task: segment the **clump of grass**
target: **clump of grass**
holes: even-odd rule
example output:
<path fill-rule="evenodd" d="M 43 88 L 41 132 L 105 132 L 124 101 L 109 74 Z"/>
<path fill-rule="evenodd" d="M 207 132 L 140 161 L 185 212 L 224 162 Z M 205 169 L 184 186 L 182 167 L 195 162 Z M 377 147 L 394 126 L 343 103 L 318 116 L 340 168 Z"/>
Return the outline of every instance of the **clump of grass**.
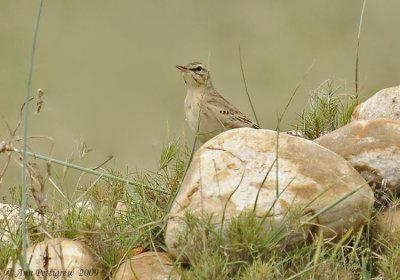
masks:
<path fill-rule="evenodd" d="M 243 271 L 240 278 L 242 280 L 254 280 L 275 279 L 273 278 L 278 279 L 279 275 L 276 275 L 275 272 L 277 272 L 274 268 L 275 259 L 271 258 L 269 261 L 265 262 L 259 259 L 255 260 L 252 264 L 246 266 Z"/>
<path fill-rule="evenodd" d="M 400 259 L 400 238 L 397 231 L 390 229 L 382 229 L 377 220 L 376 213 L 371 214 L 366 223 L 358 232 L 348 231 L 341 238 L 333 243 L 319 232 L 304 232 L 303 241 L 293 246 L 286 246 L 285 242 L 303 225 L 297 215 L 288 215 L 285 223 L 278 225 L 275 229 L 263 219 L 257 218 L 253 212 L 245 212 L 228 222 L 222 231 L 217 219 L 211 214 L 200 217 L 188 213 L 185 218 L 186 229 L 181 235 L 181 244 L 186 244 L 180 257 L 189 263 L 189 267 L 181 269 L 182 279 L 399 279 L 400 272 L 396 265 Z"/>
<path fill-rule="evenodd" d="M 381 248 L 384 248 L 383 252 L 379 256 L 377 263 L 377 269 L 382 277 L 382 279 L 400 279 L 400 269 L 399 265 L 400 259 L 400 243 L 397 239 L 397 243 L 389 243 L 388 240 L 383 239 L 381 244 Z"/>
<path fill-rule="evenodd" d="M 308 107 L 298 117 L 297 123 L 294 127 L 308 138 L 312 140 L 317 138 L 346 124 L 350 121 L 351 115 L 357 103 L 357 101 L 353 95 L 339 93 L 340 88 L 335 85 L 333 80 L 327 80 L 318 86 L 318 88 L 313 91 L 309 100 Z"/>
<path fill-rule="evenodd" d="M 383 278 L 380 279 L 400 279 L 400 268 L 398 264 L 400 263 L 400 227 L 393 225 L 387 219 L 378 212 L 372 225 L 373 227 L 373 239 L 374 243 L 372 245 L 373 254 L 376 256 L 375 261 L 376 272 Z M 398 207 L 399 203 L 399 197 L 393 197 L 391 198 L 387 198 L 386 203 L 387 201 L 386 207 L 382 210 L 394 207 Z"/>
<path fill-rule="evenodd" d="M 11 244 L 0 242 L 0 270 L 1 271 L 6 267 L 7 263 L 8 263 L 9 259 L 15 256 L 15 248 L 11 248 L 13 247 L 9 245 Z M 1 276 L 1 272 L 0 273 L 0 277 Z"/>
<path fill-rule="evenodd" d="M 85 193 L 84 200 L 90 200 L 90 208 L 71 208 L 63 218 L 61 224 L 55 225 L 54 230 L 63 229 L 58 235 L 83 240 L 94 252 L 103 268 L 104 275 L 111 278 L 116 269 L 122 261 L 131 256 L 134 248 L 140 247 L 146 250 L 166 250 L 163 237 L 165 209 L 181 178 L 186 164 L 187 157 L 177 142 L 171 142 L 162 149 L 159 170 L 152 172 L 135 172 L 129 175 L 135 185 L 128 185 L 118 180 L 108 179 L 98 182 Z M 110 173 L 119 177 L 124 177 L 117 170 Z M 123 206 L 123 210 L 116 210 L 117 203 Z"/>
<path fill-rule="evenodd" d="M 285 279 L 289 274 L 285 272 L 289 263 L 293 264 L 288 252 L 293 248 L 293 244 L 288 245 L 286 239 L 292 239 L 294 233 L 298 234 L 300 222 L 298 215 L 288 216 L 283 223 L 273 224 L 267 220 L 256 216 L 255 212 L 243 212 L 237 217 L 231 219 L 224 227 L 223 231 L 218 230 L 219 226 L 216 225 L 213 215 L 208 215 L 201 218 L 189 214 L 185 216 L 186 230 L 182 233 L 180 243 L 185 245 L 181 257 L 191 264 L 189 270 L 181 270 L 183 279 L 256 279 Z M 299 242 L 296 250 L 309 247 L 303 238 L 304 242 Z M 265 273 L 271 273 L 270 278 L 264 278 Z M 215 275 L 222 275 L 222 278 L 215 278 Z"/>
<path fill-rule="evenodd" d="M 164 243 L 164 220 L 167 206 L 177 189 L 188 161 L 187 151 L 181 147 L 177 141 L 173 141 L 164 147 L 161 153 L 159 169 L 153 172 L 123 172 L 116 170 L 106 170 L 111 176 L 97 179 L 86 187 L 82 187 L 74 192 L 75 197 L 54 197 L 47 196 L 47 201 L 55 201 L 46 210 L 46 231 L 37 231 L 34 227 L 28 228 L 31 244 L 39 242 L 48 237 L 52 238 L 63 237 L 85 242 L 96 257 L 102 269 L 102 274 L 108 279 L 112 279 L 113 275 L 121 262 L 133 255 L 132 250 L 139 247 L 149 250 L 166 250 Z M 10 257 L 15 260 L 19 260 L 21 240 L 17 237 L 21 234 L 17 232 L 13 242 L 0 244 L 0 270 L 4 269 Z M 123 212 L 115 209 L 118 203 L 124 207 Z M 114 177 L 130 179 L 128 184 L 120 179 L 112 179 Z M 77 198 L 84 204 L 79 205 L 75 203 Z"/>
<path fill-rule="evenodd" d="M 229 222 L 223 232 L 219 231 L 215 218 L 212 214 L 206 215 L 202 218 L 197 217 L 189 213 L 185 216 L 186 229 L 180 236 L 180 243 L 186 244 L 182 256 L 190 265 L 189 270 L 182 270 L 182 279 L 232 279 L 246 269 L 247 265 L 251 263 L 256 259 L 266 259 L 268 254 L 274 251 L 270 249 L 276 247 L 276 242 L 269 236 L 265 234 L 265 229 L 263 225 L 253 212 L 243 213 Z"/>

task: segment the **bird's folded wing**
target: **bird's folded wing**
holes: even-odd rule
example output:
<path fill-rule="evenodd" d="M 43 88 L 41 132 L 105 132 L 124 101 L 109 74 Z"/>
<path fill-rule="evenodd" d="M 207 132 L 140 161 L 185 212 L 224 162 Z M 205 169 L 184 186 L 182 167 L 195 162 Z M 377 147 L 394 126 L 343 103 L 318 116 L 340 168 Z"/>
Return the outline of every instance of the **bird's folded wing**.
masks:
<path fill-rule="evenodd" d="M 259 128 L 259 126 L 248 118 L 243 114 L 235 107 L 226 100 L 221 96 L 217 98 L 213 98 L 207 101 L 207 105 L 208 109 L 212 112 L 221 124 L 227 129 L 244 127 Z"/>

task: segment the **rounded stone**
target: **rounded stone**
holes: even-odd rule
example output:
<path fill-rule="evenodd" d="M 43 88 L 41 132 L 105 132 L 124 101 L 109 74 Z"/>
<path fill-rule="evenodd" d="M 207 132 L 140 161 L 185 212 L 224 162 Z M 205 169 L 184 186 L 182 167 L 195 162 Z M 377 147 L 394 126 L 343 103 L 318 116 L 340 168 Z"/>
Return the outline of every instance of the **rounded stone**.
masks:
<path fill-rule="evenodd" d="M 146 252 L 135 256 L 125 261 L 118 269 L 115 275 L 114 280 L 144 280 L 151 279 L 155 280 L 174 279 L 180 279 L 176 271 L 173 270 L 173 266 L 169 258 L 165 253 L 157 252 Z"/>
<path fill-rule="evenodd" d="M 27 259 L 29 262 L 29 266 L 30 272 L 24 272 L 18 260 L 14 264 L 11 260 L 6 267 L 6 279 L 27 279 L 27 273 L 30 273 L 33 279 L 69 279 L 74 280 L 83 279 L 92 280 L 103 279 L 100 269 L 88 249 L 83 243 L 64 238 L 54 238 L 38 243 L 27 248 Z"/>
<path fill-rule="evenodd" d="M 396 120 L 400 120 L 400 86 L 396 86 L 389 88 L 383 89 L 378 92 L 362 103 L 358 105 L 355 109 L 352 114 L 352 121 L 359 120 L 363 120 L 381 118 L 386 118 Z"/>
<path fill-rule="evenodd" d="M 256 202 L 255 212 L 258 217 L 263 217 L 267 214 L 271 223 L 278 223 L 285 219 L 287 213 L 293 209 L 300 209 L 305 219 L 316 213 L 321 213 L 311 221 L 313 231 L 321 231 L 328 237 L 339 236 L 345 231 L 351 228 L 357 229 L 364 223 L 374 200 L 372 191 L 366 182 L 348 162 L 335 153 L 311 141 L 270 130 L 242 128 L 227 131 L 208 141 L 195 153 L 186 175 L 169 213 L 165 238 L 166 244 L 171 254 L 178 256 L 185 245 L 179 243 L 179 236 L 185 229 L 184 217 L 186 212 L 201 216 L 206 213 L 212 213 L 217 220 L 224 216 L 226 221 L 238 216 L 242 211 L 253 211 Z M 292 242 L 298 242 L 298 236 L 293 236 Z"/>
<path fill-rule="evenodd" d="M 382 186 L 391 192 L 400 192 L 400 121 L 385 119 L 374 119 L 370 120 L 361 120 L 352 122 L 315 140 L 315 142 L 333 151 L 349 161 L 352 166 L 363 176 L 366 181 L 378 187 Z"/>

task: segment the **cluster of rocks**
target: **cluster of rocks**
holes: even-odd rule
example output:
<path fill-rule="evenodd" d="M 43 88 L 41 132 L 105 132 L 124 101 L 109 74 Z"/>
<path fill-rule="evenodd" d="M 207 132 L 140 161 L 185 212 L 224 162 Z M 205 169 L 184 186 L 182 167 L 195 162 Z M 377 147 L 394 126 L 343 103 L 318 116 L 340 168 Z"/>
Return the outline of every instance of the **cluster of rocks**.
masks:
<path fill-rule="evenodd" d="M 27 259 L 29 262 L 29 271 L 24 271 L 19 260 L 10 261 L 5 270 L 3 279 L 26 279 L 31 276 L 35 279 L 67 279 L 76 280 L 80 279 L 91 280 L 100 280 L 106 278 L 90 249 L 84 243 L 64 238 L 55 238 L 43 241 L 27 248 Z M 159 252 L 146 252 L 133 256 L 125 261 L 120 265 L 113 278 L 116 280 L 140 280 L 153 279 L 158 280 L 178 278 L 177 272 L 173 269 L 172 263 L 168 258 L 167 254 Z"/>
<path fill-rule="evenodd" d="M 346 232 L 351 229 L 355 232 L 369 219 L 375 203 L 374 193 L 381 191 L 393 196 L 400 191 L 400 86 L 380 91 L 355 109 L 350 123 L 313 141 L 269 130 L 257 130 L 242 128 L 227 131 L 208 141 L 196 152 L 172 207 L 167 225 L 165 240 L 170 253 L 176 257 L 182 255 L 186 246 L 179 237 L 186 229 L 185 214 L 191 212 L 200 217 L 212 213 L 216 220 L 227 222 L 243 211 L 252 211 L 256 202 L 256 216 L 269 218 L 269 226 L 282 224 L 291 210 L 300 211 L 299 220 L 311 235 L 321 231 L 327 239 L 337 240 Z M 394 227 L 400 223 L 396 219 L 397 209 L 384 210 L 381 216 Z M 297 232 L 289 233 L 285 242 L 294 243 L 301 241 Z"/>
<path fill-rule="evenodd" d="M 81 241 L 64 238 L 50 238 L 43 241 L 29 246 L 26 251 L 29 271 L 25 271 L 17 255 L 14 259 L 10 259 L 6 267 L 0 269 L 0 279 L 67 279 L 76 280 L 81 279 L 94 280 L 107 278 L 93 250 Z M 129 257 L 120 264 L 117 270 L 113 275 L 112 279 L 119 280 L 141 280 L 152 279 L 156 280 L 171 279 L 178 279 L 179 276 L 174 268 L 173 263 L 169 258 L 167 254 L 163 252 L 145 252 L 143 248 L 135 248 L 129 255 Z M 19 236 L 20 224 L 20 207 L 8 204 L 0 204 L 0 242 L 6 243 L 11 246 L 18 243 L 14 236 Z M 27 219 L 31 227 L 40 227 L 43 218 L 32 209 L 27 209 Z M 82 200 L 72 206 L 78 211 L 93 212 L 93 203 L 88 200 Z M 118 219 L 126 212 L 127 208 L 121 201 L 116 205 L 115 214 L 115 218 Z M 66 214 L 70 209 L 66 209 L 62 214 Z M 47 221 L 46 216 L 44 221 Z"/>
<path fill-rule="evenodd" d="M 227 223 L 244 211 L 252 211 L 260 218 L 267 217 L 266 232 L 270 227 L 284 223 L 288 213 L 296 210 L 303 229 L 311 235 L 323 232 L 324 237 L 334 241 L 350 230 L 356 231 L 368 220 L 376 202 L 374 194 L 379 191 L 394 196 L 400 192 L 400 86 L 380 91 L 355 109 L 350 123 L 313 141 L 270 130 L 243 128 L 226 131 L 205 143 L 195 154 L 168 216 L 165 239 L 170 254 L 176 258 L 182 256 L 186 246 L 179 237 L 186 229 L 185 215 L 189 212 L 200 217 L 210 214 L 221 223 Z M 64 277 L 59 273 L 68 273 L 67 279 L 103 279 L 102 272 L 91 251 L 83 243 L 64 238 L 54 238 L 38 243 L 28 248 L 27 253 L 34 279 L 55 279 Z M 114 275 L 114 279 L 179 279 L 167 254 L 159 252 L 139 252 L 123 262 Z M 10 237 L 16 229 L 9 224 L 17 223 L 19 210 L 3 205 L 0 209 L 0 221 L 7 221 Z M 383 210 L 380 216 L 395 231 L 400 229 L 400 212 L 396 207 Z M 25 275 L 17 273 L 23 271 L 18 260 L 11 260 L 5 271 L 5 279 L 24 279 Z M 304 235 L 294 231 L 287 234 L 286 243 L 292 245 L 301 242 Z M 116 218 L 127 211 L 126 205 L 120 204 L 116 210 Z M 31 209 L 26 213 L 38 222 Z M 84 208 L 91 207 L 85 204 Z"/>

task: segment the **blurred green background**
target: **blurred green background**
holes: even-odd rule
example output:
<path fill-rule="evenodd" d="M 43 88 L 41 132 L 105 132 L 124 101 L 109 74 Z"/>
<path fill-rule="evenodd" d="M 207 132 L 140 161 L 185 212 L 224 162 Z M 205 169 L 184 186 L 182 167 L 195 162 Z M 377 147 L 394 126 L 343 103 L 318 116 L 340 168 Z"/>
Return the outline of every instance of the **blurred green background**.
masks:
<path fill-rule="evenodd" d="M 278 113 L 282 111 L 298 83 L 304 80 L 284 120 L 285 128 L 291 128 L 286 124 L 293 123 L 306 104 L 311 90 L 328 78 L 335 79 L 343 92 L 354 93 L 355 58 L 359 20 L 363 1 L 335 0 L 273 1 L 269 0 L 247 1 L 189 1 L 185 0 L 131 1 L 69 0 L 65 1 L 45 1 L 40 26 L 33 80 L 33 89 L 43 88 L 45 92 L 43 109 L 39 115 L 31 114 L 29 121 L 29 136 L 51 136 L 52 140 L 37 138 L 29 140 L 29 146 L 35 152 L 61 159 L 73 157 L 76 163 L 88 166 L 99 164 L 111 154 L 115 157 L 108 167 L 132 170 L 156 170 L 161 148 L 171 138 L 179 137 L 189 144 L 193 137 L 184 120 L 183 102 L 186 90 L 182 78 L 175 65 L 195 61 L 209 62 L 214 84 L 217 90 L 249 116 L 252 117 L 241 76 L 238 47 L 240 45 L 247 82 L 262 127 L 275 129 Z M 10 140 L 7 124 L 14 128 L 18 122 L 20 108 L 26 95 L 28 67 L 38 1 L 0 0 L 0 140 Z M 368 1 L 361 35 L 360 66 L 361 100 L 365 99 L 380 89 L 400 84 L 400 38 L 398 31 L 400 27 L 400 2 L 396 0 Z M 6 194 L 9 187 L 20 182 L 20 169 L 16 161 L 12 161 L 0 186 L 0 194 Z M 83 138 L 94 150 L 82 160 L 78 160 L 77 147 Z M 0 154 L 1 169 L 7 156 Z M 302 79 L 311 65 L 313 66 L 307 77 Z M 66 182 L 63 187 L 70 188 Z M 76 177 L 71 186 L 76 184 Z"/>

